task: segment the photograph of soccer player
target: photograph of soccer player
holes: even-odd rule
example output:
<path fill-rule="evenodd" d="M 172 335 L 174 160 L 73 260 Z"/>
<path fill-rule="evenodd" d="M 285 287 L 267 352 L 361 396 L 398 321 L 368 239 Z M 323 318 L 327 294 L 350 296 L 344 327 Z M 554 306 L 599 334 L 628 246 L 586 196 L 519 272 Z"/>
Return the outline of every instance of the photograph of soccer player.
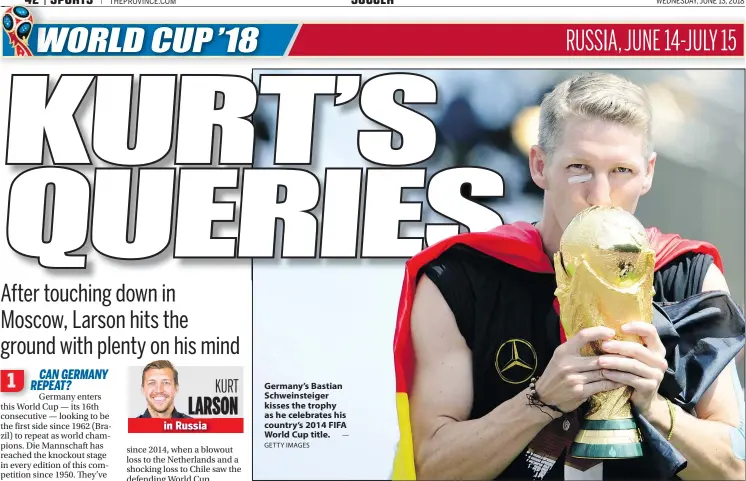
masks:
<path fill-rule="evenodd" d="M 147 409 L 137 418 L 189 418 L 191 417 L 178 411 L 175 407 L 175 399 L 179 389 L 179 385 L 178 372 L 172 364 L 172 363 L 166 360 L 158 360 L 150 363 L 143 368 L 141 389 L 147 404 Z"/>
<path fill-rule="evenodd" d="M 408 260 L 395 338 L 397 386 L 409 397 L 400 396 L 399 407 L 402 436 L 393 479 L 446 479 L 604 479 L 611 475 L 628 479 L 744 479 L 743 392 L 738 383 L 734 359 L 744 345 L 744 318 L 730 294 L 719 249 L 709 242 L 689 239 L 651 227 L 640 231 L 655 254 L 653 323 L 631 318 L 616 331 L 598 324 L 565 339 L 560 324 L 560 307 L 553 257 L 560 249 L 564 232 L 580 212 L 592 207 L 621 209 L 626 215 L 635 215 L 640 199 L 652 188 L 657 155 L 653 149 L 650 99 L 644 89 L 624 77 L 608 73 L 584 73 L 557 84 L 541 101 L 537 142 L 527 155 L 531 178 L 544 194 L 541 217 L 506 223 L 488 232 L 472 233 L 444 240 Z M 586 403 L 594 395 L 628 387 L 634 417 L 593 421 L 607 431 L 578 443 Z M 600 346 L 600 354 L 585 357 L 581 351 L 588 342 Z M 643 441 L 642 450 L 621 449 L 638 440 L 637 428 Z M 639 335 L 640 343 L 623 337 Z M 610 304 L 605 303 L 599 312 L 608 312 Z M 635 436 L 626 440 L 626 428 Z M 406 437 L 411 424 L 411 444 Z"/>

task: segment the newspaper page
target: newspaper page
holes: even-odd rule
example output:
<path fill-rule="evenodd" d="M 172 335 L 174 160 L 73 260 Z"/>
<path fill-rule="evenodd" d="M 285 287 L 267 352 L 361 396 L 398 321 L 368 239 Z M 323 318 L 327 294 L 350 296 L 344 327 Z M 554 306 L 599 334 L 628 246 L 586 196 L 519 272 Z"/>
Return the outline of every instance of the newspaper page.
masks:
<path fill-rule="evenodd" d="M 253 479 L 744 479 L 744 300 L 745 296 L 744 103 L 744 0 L 263 0 L 19 0 L 2 5 L 0 217 L 4 223 L 0 256 L 0 480 L 233 481 Z"/>

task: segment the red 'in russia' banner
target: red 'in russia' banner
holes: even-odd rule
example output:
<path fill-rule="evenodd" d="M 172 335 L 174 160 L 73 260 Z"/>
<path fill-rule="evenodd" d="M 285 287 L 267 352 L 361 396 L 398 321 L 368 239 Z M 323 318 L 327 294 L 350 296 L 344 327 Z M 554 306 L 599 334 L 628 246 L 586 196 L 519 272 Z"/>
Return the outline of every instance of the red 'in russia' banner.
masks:
<path fill-rule="evenodd" d="M 135 418 L 130 418 L 128 421 L 128 433 L 135 433 L 244 433 L 244 418 Z"/>

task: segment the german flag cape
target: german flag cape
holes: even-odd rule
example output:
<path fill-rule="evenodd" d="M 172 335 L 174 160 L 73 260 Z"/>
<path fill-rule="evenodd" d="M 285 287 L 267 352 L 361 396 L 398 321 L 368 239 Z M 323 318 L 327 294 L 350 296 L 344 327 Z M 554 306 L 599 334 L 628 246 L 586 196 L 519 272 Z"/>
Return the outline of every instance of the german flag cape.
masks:
<path fill-rule="evenodd" d="M 418 272 L 450 247 L 457 244 L 465 244 L 485 254 L 524 270 L 537 273 L 554 273 L 553 261 L 545 253 L 539 232 L 533 225 L 525 222 L 499 226 L 486 232 L 460 234 L 446 239 L 425 249 L 407 261 L 398 311 L 394 342 L 394 356 L 396 383 L 396 402 L 400 435 L 392 476 L 393 480 L 416 480 L 408 398 L 412 385 L 415 359 L 410 330 L 410 319 Z M 663 234 L 656 227 L 646 229 L 651 245 L 656 251 L 656 271 L 684 253 L 691 252 L 711 254 L 718 269 L 723 270 L 722 261 L 718 251 L 713 245 L 705 242 L 686 240 L 675 234 Z M 565 336 L 560 325 L 561 341 L 565 342 Z M 560 310 L 555 298 L 555 309 Z"/>

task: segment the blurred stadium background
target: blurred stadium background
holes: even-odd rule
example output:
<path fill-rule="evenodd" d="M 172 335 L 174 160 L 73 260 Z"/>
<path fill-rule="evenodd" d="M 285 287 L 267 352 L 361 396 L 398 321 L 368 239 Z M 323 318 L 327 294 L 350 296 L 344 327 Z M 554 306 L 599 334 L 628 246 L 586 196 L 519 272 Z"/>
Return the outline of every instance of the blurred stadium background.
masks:
<path fill-rule="evenodd" d="M 744 70 L 646 70 L 605 70 L 625 77 L 647 88 L 653 105 L 653 136 L 658 157 L 654 188 L 641 201 L 637 214 L 645 226 L 656 226 L 665 232 L 676 232 L 685 237 L 710 241 L 717 245 L 724 259 L 726 275 L 733 297 L 743 308 L 745 299 L 744 266 L 745 262 L 744 135 Z M 425 163 L 429 176 L 445 168 L 455 166 L 482 166 L 499 172 L 505 180 L 505 197 L 498 199 L 476 199 L 500 213 L 504 222 L 539 220 L 543 193 L 533 184 L 528 172 L 527 153 L 537 136 L 538 106 L 543 95 L 559 82 L 582 71 L 576 70 L 406 70 L 430 77 L 438 86 L 438 105 L 411 106 L 434 120 L 438 130 L 438 147 L 433 157 Z M 357 152 L 355 132 L 359 129 L 381 128 L 362 117 L 356 99 L 345 107 L 334 107 L 330 98 L 318 101 L 316 121 L 325 125 L 314 130 L 314 170 L 323 175 L 323 167 L 369 167 Z M 256 165 L 270 165 L 272 161 L 277 108 L 276 97 L 261 96 L 256 117 L 257 132 L 263 141 L 257 145 Z M 368 70 L 320 71 L 315 69 L 312 73 L 363 74 L 363 80 L 385 72 Z M 424 219 L 439 222 L 445 220 L 429 210 L 424 202 Z M 255 71 L 253 80 L 258 81 L 261 74 L 296 73 L 301 71 Z M 742 385 L 744 381 L 743 357 L 739 366 Z M 424 200 L 424 192 L 418 192 L 418 200 Z M 338 112 L 346 107 L 344 116 Z"/>

